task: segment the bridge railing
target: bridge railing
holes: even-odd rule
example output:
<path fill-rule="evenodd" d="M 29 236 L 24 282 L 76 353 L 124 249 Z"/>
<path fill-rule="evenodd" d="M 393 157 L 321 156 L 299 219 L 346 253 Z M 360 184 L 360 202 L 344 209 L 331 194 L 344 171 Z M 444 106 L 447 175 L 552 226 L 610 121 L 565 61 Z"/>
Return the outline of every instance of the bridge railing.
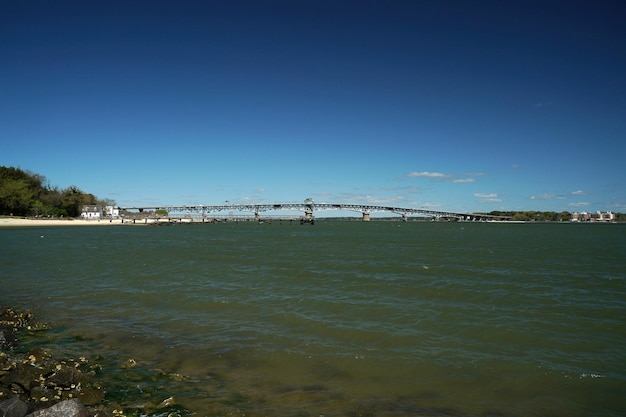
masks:
<path fill-rule="evenodd" d="M 492 215 L 480 213 L 465 213 L 409 208 L 363 204 L 319 203 L 306 202 L 304 203 L 278 203 L 244 204 L 197 205 L 140 207 L 119 207 L 120 210 L 145 212 L 151 210 L 165 210 L 169 213 L 194 213 L 205 215 L 227 212 L 250 212 L 256 215 L 263 212 L 278 210 L 297 211 L 307 213 L 318 211 L 334 210 L 359 212 L 365 214 L 377 212 L 385 212 L 392 213 L 406 217 L 412 215 L 432 217 L 445 217 L 456 218 L 460 220 L 482 220 L 501 221 L 510 220 L 510 217 Z"/>

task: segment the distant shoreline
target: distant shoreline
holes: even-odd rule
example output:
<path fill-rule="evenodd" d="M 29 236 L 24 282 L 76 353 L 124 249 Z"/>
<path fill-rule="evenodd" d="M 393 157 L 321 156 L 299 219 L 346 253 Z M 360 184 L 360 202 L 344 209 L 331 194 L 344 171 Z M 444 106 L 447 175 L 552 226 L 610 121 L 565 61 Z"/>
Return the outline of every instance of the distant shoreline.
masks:
<path fill-rule="evenodd" d="M 135 219 L 131 218 L 112 218 L 94 219 L 72 218 L 60 219 L 62 218 L 44 218 L 22 217 L 0 217 L 0 227 L 21 227 L 44 226 L 112 226 L 127 225 L 131 226 L 148 225 L 189 224 L 215 223 L 213 221 L 200 221 L 188 218 L 179 218 L 175 217 L 167 218 L 139 218 Z"/>
<path fill-rule="evenodd" d="M 93 219 L 90 220 L 86 219 L 55 219 L 12 217 L 0 217 L 0 227 L 45 226 L 100 226 L 134 224 L 126 220 L 123 224 L 121 219 L 99 219 L 101 220 Z"/>
<path fill-rule="evenodd" d="M 186 224 L 210 224 L 215 223 L 215 220 L 201 221 L 183 218 L 163 218 L 123 219 L 119 218 L 109 219 L 72 219 L 74 218 L 62 219 L 57 218 L 51 219 L 47 218 L 3 217 L 0 216 L 0 228 L 5 227 L 21 227 L 74 226 L 111 226 L 128 225 L 132 226 L 149 225 Z M 479 222 L 482 223 L 505 224 L 544 224 L 548 223 L 563 224 L 612 224 L 620 222 L 573 222 L 569 221 L 565 222 L 539 221 L 511 221 L 489 222 Z M 340 219 L 334 218 L 319 218 L 315 220 L 338 221 L 359 221 L 359 219 L 353 218 Z M 431 222 L 428 220 L 411 220 L 411 222 Z M 389 219 L 376 219 L 375 221 L 390 221 Z M 392 220 L 397 222 L 400 220 L 394 219 Z M 252 219 L 248 219 L 245 221 L 252 221 Z M 469 223 L 477 223 L 475 222 L 466 222 Z"/>

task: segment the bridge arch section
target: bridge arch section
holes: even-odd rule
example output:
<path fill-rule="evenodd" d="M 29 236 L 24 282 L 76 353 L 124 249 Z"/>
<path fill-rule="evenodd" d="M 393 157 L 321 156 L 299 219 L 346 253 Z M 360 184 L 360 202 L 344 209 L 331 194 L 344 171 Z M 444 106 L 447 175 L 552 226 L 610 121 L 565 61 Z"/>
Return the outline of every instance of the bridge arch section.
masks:
<path fill-rule="evenodd" d="M 172 213 L 194 213 L 201 214 L 203 219 L 210 213 L 239 212 L 251 213 L 255 218 L 259 219 L 262 212 L 286 210 L 304 213 L 302 219 L 309 222 L 313 221 L 315 212 L 329 210 L 360 212 L 363 221 L 369 221 L 373 212 L 382 212 L 401 216 L 403 221 L 407 221 L 411 215 L 439 218 L 443 217 L 454 218 L 461 221 L 503 221 L 510 220 L 510 217 L 496 216 L 480 213 L 462 213 L 408 208 L 362 204 L 324 203 L 316 203 L 311 199 L 306 199 L 303 203 L 237 204 L 229 203 L 218 205 L 172 206 L 146 207 L 118 207 L 119 210 L 134 211 L 142 213 L 152 210 L 162 209 Z"/>

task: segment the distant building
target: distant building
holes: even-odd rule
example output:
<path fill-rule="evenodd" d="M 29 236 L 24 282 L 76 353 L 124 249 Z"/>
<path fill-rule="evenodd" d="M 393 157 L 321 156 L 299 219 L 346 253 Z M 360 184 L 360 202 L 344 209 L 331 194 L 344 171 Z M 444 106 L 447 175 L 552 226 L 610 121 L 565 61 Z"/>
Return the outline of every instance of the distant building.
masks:
<path fill-rule="evenodd" d="M 571 222 L 608 222 L 615 221 L 615 214 L 609 211 L 607 212 L 603 212 L 597 211 L 596 213 L 578 212 L 572 213 Z"/>
<path fill-rule="evenodd" d="M 615 220 L 615 214 L 609 211 L 610 212 L 602 212 L 598 211 L 592 218 L 596 221 L 606 221 L 610 222 Z"/>
<path fill-rule="evenodd" d="M 86 205 L 82 207 L 81 218 L 88 219 L 98 219 L 102 218 L 102 207 L 101 207 L 97 205 Z"/>
<path fill-rule="evenodd" d="M 120 211 L 118 207 L 110 206 L 106 206 L 104 210 L 104 212 L 107 217 L 114 218 L 119 218 L 120 216 Z"/>

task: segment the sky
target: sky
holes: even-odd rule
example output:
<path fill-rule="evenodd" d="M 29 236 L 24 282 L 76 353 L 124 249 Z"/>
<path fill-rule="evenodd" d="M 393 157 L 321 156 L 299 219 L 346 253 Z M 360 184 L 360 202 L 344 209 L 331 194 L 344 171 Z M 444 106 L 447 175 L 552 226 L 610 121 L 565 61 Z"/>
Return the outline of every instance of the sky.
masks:
<path fill-rule="evenodd" d="M 206 204 L 300 202 L 309 197 L 318 202 L 379 205 L 460 212 L 519 211 L 626 211 L 626 2 L 620 1 L 486 1 L 349 1 L 86 1 L 47 1 L 3 2 L 0 6 L 0 164 L 44 175 L 51 186 L 65 188 L 72 185 L 123 207 Z"/>

